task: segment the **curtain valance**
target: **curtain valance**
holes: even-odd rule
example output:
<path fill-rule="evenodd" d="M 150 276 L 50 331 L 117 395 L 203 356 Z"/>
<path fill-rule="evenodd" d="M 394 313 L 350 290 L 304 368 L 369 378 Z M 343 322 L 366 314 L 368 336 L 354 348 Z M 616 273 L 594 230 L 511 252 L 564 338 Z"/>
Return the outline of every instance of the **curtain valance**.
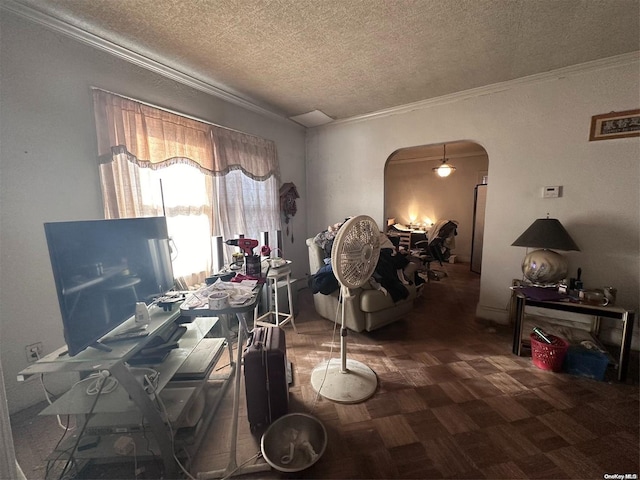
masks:
<path fill-rule="evenodd" d="M 226 175 L 229 171 L 238 169 L 254 180 L 264 180 L 272 176 L 280 178 L 275 143 L 269 140 L 185 117 L 94 88 L 93 94 L 98 146 L 98 159 L 101 164 L 112 162 L 117 155 L 123 155 L 130 161 L 144 167 L 155 169 L 178 163 L 189 163 L 212 175 Z"/>

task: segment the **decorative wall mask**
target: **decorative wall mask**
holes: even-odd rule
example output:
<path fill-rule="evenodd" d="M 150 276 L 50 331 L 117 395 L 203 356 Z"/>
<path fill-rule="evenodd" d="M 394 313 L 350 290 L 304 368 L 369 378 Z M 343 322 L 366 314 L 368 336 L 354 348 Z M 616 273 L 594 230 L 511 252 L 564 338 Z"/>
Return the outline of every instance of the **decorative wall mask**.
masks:
<path fill-rule="evenodd" d="M 280 200 L 280 206 L 285 222 L 286 227 L 285 234 L 289 237 L 289 227 L 290 219 L 297 213 L 296 199 L 300 198 L 295 185 L 291 182 L 287 182 L 282 185 L 279 190 Z M 291 241 L 293 244 L 294 238 L 293 233 L 293 229 L 291 229 Z"/>

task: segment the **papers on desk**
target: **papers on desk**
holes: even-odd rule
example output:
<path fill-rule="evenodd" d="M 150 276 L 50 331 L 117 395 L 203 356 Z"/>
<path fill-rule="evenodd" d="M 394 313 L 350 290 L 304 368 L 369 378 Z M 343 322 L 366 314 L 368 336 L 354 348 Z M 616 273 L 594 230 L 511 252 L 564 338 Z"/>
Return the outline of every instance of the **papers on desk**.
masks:
<path fill-rule="evenodd" d="M 397 223 L 392 226 L 397 230 L 401 232 L 411 232 L 412 230 L 412 229 L 404 225 Z"/>
<path fill-rule="evenodd" d="M 422 234 L 426 234 L 428 230 L 424 229 L 418 229 L 407 226 L 397 223 L 391 226 L 396 230 L 399 232 L 411 233 Z"/>
<path fill-rule="evenodd" d="M 245 280 L 237 283 L 218 280 L 213 284 L 202 288 L 190 294 L 181 307 L 188 309 L 205 308 L 209 307 L 208 297 L 215 292 L 224 292 L 229 294 L 229 303 L 231 307 L 243 305 L 254 297 L 257 280 Z"/>

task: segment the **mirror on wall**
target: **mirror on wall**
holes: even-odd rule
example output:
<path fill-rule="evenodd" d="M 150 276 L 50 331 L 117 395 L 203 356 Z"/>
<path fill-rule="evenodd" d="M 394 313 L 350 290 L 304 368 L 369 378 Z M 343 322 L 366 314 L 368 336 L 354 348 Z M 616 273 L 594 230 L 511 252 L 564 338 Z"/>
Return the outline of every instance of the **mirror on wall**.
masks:
<path fill-rule="evenodd" d="M 488 184 L 488 154 L 481 145 L 470 141 L 458 141 L 409 147 L 395 151 L 387 160 L 384 177 L 384 207 L 385 217 L 403 225 L 423 229 L 440 220 L 453 220 L 458 222 L 454 253 L 457 261 L 471 263 L 473 255 L 473 265 L 481 265 L 482 237 L 484 233 L 477 230 L 478 221 L 480 217 L 484 226 L 484 210 L 474 212 L 477 208 L 477 185 Z M 456 168 L 449 176 L 441 177 L 434 170 L 443 164 L 444 157 L 447 164 Z M 478 266 L 471 270 L 480 273 Z M 486 192 L 488 186 L 481 189 Z M 477 229 L 474 236 L 474 224 Z"/>

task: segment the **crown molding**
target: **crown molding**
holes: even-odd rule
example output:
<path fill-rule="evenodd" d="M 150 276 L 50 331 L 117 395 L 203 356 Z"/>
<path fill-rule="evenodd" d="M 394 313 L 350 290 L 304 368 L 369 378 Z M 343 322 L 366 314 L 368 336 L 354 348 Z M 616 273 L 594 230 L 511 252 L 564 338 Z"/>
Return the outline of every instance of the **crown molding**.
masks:
<path fill-rule="evenodd" d="M 318 128 L 329 127 L 341 124 L 355 123 L 368 120 L 406 113 L 428 107 L 442 105 L 508 90 L 518 86 L 532 84 L 561 79 L 567 76 L 631 64 L 640 62 L 640 51 L 628 53 L 588 62 L 511 80 L 454 93 L 399 106 L 334 121 L 324 126 L 314 127 Z"/>
<path fill-rule="evenodd" d="M 67 36 L 133 64 L 182 84 L 259 114 L 294 124 L 290 119 L 278 112 L 259 105 L 254 101 L 236 93 L 232 93 L 226 88 L 207 82 L 151 59 L 96 35 L 88 32 L 33 8 L 16 2 L 12 0 L 1 0 L 0 9 L 4 9 L 44 27 Z"/>
<path fill-rule="evenodd" d="M 0 9 L 4 9 L 33 22 L 115 56 L 143 68 L 190 87 L 262 115 L 299 126 L 298 124 L 279 112 L 260 105 L 253 100 L 238 93 L 231 92 L 231 88 L 204 81 L 104 39 L 42 12 L 11 0 L 0 0 Z M 518 86 L 560 79 L 566 76 L 625 65 L 638 62 L 640 58 L 640 51 L 615 56 L 562 68 L 551 71 L 467 90 L 360 115 L 338 120 L 334 120 L 327 124 L 310 128 L 319 129 L 344 124 L 354 123 L 408 112 L 434 106 L 446 104 L 507 90 Z"/>

